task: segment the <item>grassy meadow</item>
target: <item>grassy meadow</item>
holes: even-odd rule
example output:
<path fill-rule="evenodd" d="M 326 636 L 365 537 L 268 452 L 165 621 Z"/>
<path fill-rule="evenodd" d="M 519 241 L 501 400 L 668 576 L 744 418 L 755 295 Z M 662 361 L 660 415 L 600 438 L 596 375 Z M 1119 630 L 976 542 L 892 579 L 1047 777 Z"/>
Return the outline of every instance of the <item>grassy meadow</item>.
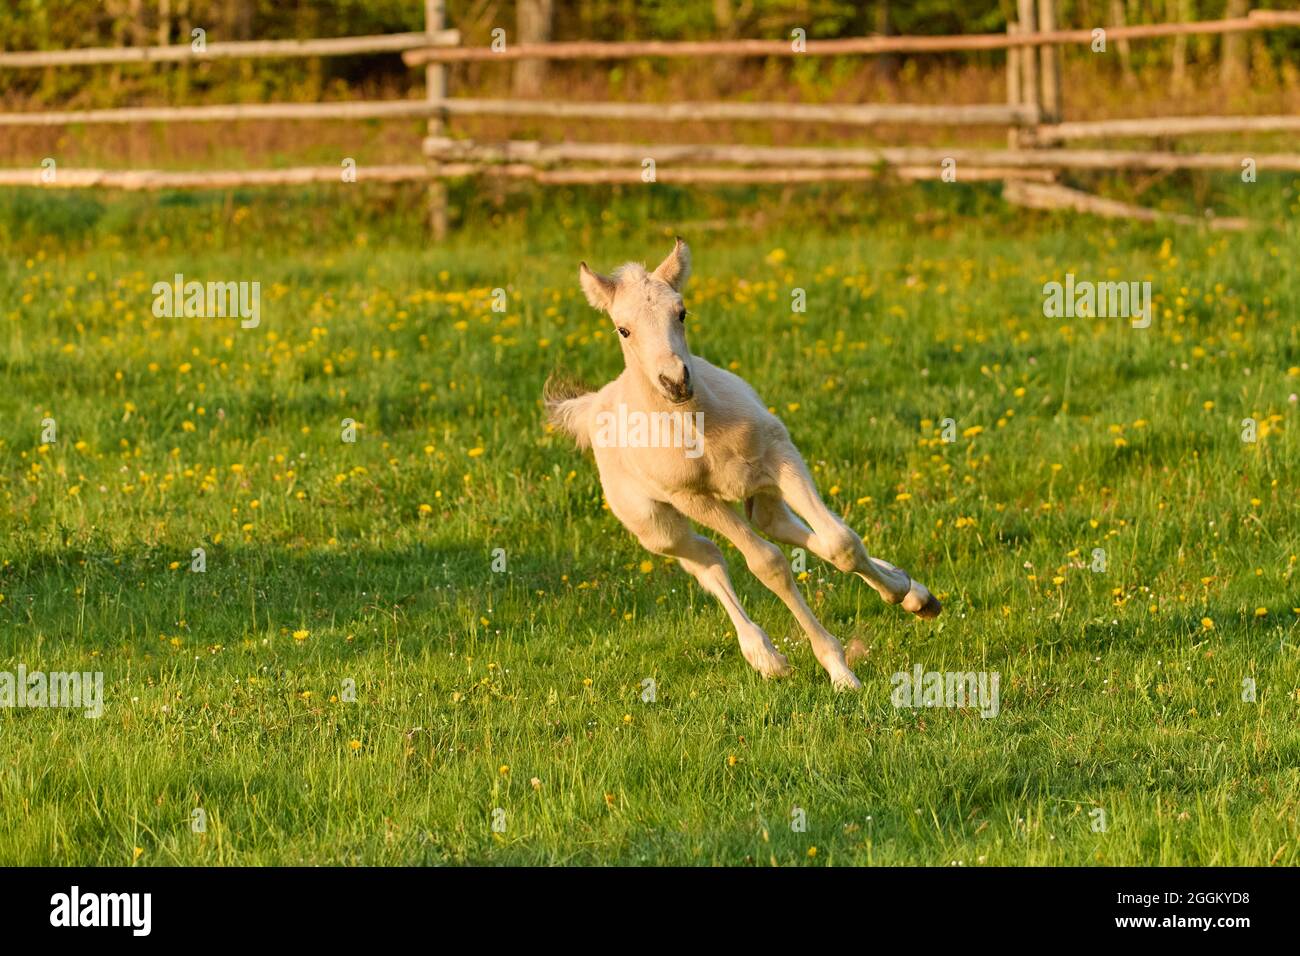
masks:
<path fill-rule="evenodd" d="M 0 707 L 0 864 L 614 864 L 765 865 L 1276 864 L 1300 863 L 1300 512 L 1295 503 L 1300 460 L 1299 181 L 1262 174 L 1257 184 L 1212 180 L 1221 209 L 1265 223 L 1240 235 L 1031 213 L 1002 206 L 993 187 L 749 189 L 700 194 L 660 186 L 482 197 L 458 187 L 463 224 L 443 246 L 423 238 L 419 189 L 373 187 L 154 196 L 6 191 L 0 203 L 0 670 L 103 671 L 105 714 Z M 657 263 L 677 232 L 693 245 L 696 274 L 686 292 L 692 350 L 743 375 L 788 424 L 824 495 L 878 555 L 902 565 L 944 600 L 944 616 L 927 624 L 883 604 L 867 586 L 810 556 L 802 584 L 817 616 L 856 654 L 861 694 L 835 694 L 790 615 L 723 542 L 740 599 L 796 667 L 792 678 L 766 683 L 745 664 L 724 611 L 672 562 L 646 553 L 604 507 L 592 459 L 542 423 L 540 386 L 554 369 L 604 383 L 622 368 L 615 333 L 578 290 L 578 260 L 605 272 L 627 259 Z M 1119 319 L 1044 318 L 1042 285 L 1069 272 L 1084 280 L 1151 280 L 1157 316 L 1148 330 Z M 188 279 L 261 282 L 261 321 L 154 317 L 152 285 L 179 272 Z M 1000 711 L 894 708 L 890 676 L 920 664 L 926 670 L 1000 673 Z M 807 312 L 791 312 L 792 289 L 806 290 Z"/>

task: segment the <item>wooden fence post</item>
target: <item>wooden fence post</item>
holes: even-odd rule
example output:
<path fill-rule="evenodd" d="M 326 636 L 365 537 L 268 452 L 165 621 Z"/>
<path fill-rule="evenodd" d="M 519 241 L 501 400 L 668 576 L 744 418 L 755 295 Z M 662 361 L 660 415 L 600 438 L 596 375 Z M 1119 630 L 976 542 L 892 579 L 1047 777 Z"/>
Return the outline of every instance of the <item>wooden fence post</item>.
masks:
<path fill-rule="evenodd" d="M 1022 80 L 1021 85 L 1022 102 L 1036 109 L 1041 109 L 1041 102 L 1038 68 L 1039 58 L 1035 47 L 1021 47 Z M 1019 26 L 1019 34 L 1037 34 L 1036 0 L 1018 0 Z M 1037 123 L 1020 138 L 1021 147 L 1031 145 L 1037 141 Z"/>
<path fill-rule="evenodd" d="M 436 157 L 427 157 L 426 164 L 430 179 L 427 191 L 427 201 L 430 226 L 433 239 L 438 242 L 446 238 L 447 231 L 447 186 L 440 178 L 441 164 Z M 447 93 L 447 68 L 443 63 L 430 62 L 425 69 L 426 98 L 429 102 L 444 101 Z M 445 0 L 425 0 L 426 33 L 431 45 L 436 42 L 436 34 L 445 27 Z M 445 127 L 445 112 L 440 112 L 430 116 L 427 122 L 427 136 L 432 137 L 442 137 Z"/>
<path fill-rule="evenodd" d="M 1049 124 L 1055 124 L 1061 121 L 1062 104 L 1061 97 L 1060 67 L 1063 51 L 1052 45 L 1040 46 L 1041 56 L 1040 62 L 1042 89 L 1043 121 Z M 1050 34 L 1057 29 L 1057 0 L 1038 0 L 1039 30 Z"/>

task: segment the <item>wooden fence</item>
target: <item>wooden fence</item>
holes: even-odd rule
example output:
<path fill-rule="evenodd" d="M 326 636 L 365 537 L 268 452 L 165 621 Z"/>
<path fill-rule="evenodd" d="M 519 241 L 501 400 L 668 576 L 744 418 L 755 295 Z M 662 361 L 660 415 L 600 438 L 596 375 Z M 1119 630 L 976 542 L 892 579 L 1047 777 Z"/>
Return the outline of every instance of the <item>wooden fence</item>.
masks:
<path fill-rule="evenodd" d="M 1017 0 L 1018 18 L 1004 34 L 922 37 L 861 37 L 830 40 L 738 40 L 682 42 L 558 42 L 487 47 L 461 45 L 459 31 L 446 28 L 444 0 L 425 0 L 425 32 L 375 36 L 30 52 L 0 51 L 0 69 L 269 57 L 315 57 L 399 51 L 408 66 L 425 70 L 424 100 L 246 104 L 0 113 L 0 126 L 65 126 L 76 124 L 425 118 L 424 163 L 355 167 L 357 181 L 428 180 L 430 226 L 439 238 L 447 229 L 446 178 L 487 173 L 548 183 L 645 182 L 644 161 L 653 158 L 656 183 L 823 182 L 865 180 L 888 174 L 910 180 L 943 177 L 951 160 L 958 165 L 957 181 L 1009 180 L 1008 198 L 1031 205 L 1063 205 L 1108 215 L 1155 215 L 1051 185 L 1055 169 L 1238 170 L 1242 155 L 1167 151 L 1057 148 L 1058 144 L 1087 139 L 1173 137 L 1211 133 L 1300 131 L 1300 117 L 1287 115 L 1187 117 L 1063 122 L 1059 49 L 1099 42 L 1096 29 L 1057 29 L 1055 0 Z M 1007 51 L 1007 102 L 965 105 L 692 102 L 660 104 L 450 97 L 447 88 L 447 64 L 499 60 L 610 60 L 643 57 L 775 57 L 967 51 Z M 699 121 L 817 123 L 867 127 L 888 124 L 944 126 L 1005 126 L 1008 131 L 1007 149 L 822 147 L 767 147 L 726 144 L 646 144 L 513 141 L 485 144 L 447 135 L 457 115 L 633 121 L 640 123 Z M 290 169 L 180 172 L 59 169 L 52 177 L 40 169 L 0 170 L 0 184 L 134 189 L 207 188 L 341 181 L 339 167 L 298 167 Z M 1237 19 L 1103 28 L 1105 43 L 1196 34 L 1221 34 L 1300 27 L 1300 12 L 1254 11 Z M 1258 169 L 1300 171 L 1300 153 L 1253 155 Z"/>

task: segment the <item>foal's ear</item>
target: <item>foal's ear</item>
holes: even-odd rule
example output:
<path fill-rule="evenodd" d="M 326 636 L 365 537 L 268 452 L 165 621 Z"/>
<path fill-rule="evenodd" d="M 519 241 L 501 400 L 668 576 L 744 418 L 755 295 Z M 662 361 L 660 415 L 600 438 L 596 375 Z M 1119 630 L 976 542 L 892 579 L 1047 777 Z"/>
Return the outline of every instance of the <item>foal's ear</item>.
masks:
<path fill-rule="evenodd" d="M 591 271 L 585 262 L 580 262 L 580 284 L 589 303 L 593 308 L 607 312 L 612 306 L 616 290 L 616 283 L 612 280 Z"/>
<path fill-rule="evenodd" d="M 674 248 L 664 261 L 654 271 L 654 276 L 670 285 L 675 291 L 681 291 L 690 275 L 691 267 L 691 257 L 689 247 L 681 238 L 677 236 Z"/>

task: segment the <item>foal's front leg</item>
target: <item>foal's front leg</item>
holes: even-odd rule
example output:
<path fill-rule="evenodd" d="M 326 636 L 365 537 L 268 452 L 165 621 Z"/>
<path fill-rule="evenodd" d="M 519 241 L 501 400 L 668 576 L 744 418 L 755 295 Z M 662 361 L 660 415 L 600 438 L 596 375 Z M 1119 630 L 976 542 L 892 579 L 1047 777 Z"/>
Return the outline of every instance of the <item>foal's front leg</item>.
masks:
<path fill-rule="evenodd" d="M 687 517 L 722 534 L 742 552 L 751 571 L 766 586 L 780 597 L 794 615 L 810 641 L 815 658 L 826 669 L 836 689 L 859 689 L 862 685 L 848 666 L 840 642 L 825 629 L 813 614 L 796 585 L 792 571 L 781 550 L 761 537 L 727 504 L 717 499 L 701 495 L 673 496 L 672 503 Z"/>
<path fill-rule="evenodd" d="M 765 677 L 783 677 L 790 673 L 789 661 L 774 647 L 766 633 L 746 614 L 732 585 L 722 553 L 714 542 L 694 532 L 688 520 L 670 505 L 629 493 L 617 486 L 606 486 L 606 497 L 614 513 L 649 551 L 677 558 L 683 569 L 695 577 L 701 587 L 717 599 L 733 623 L 743 656 L 752 667 Z"/>
<path fill-rule="evenodd" d="M 712 541 L 689 530 L 689 522 L 682 519 L 687 531 L 675 540 L 664 544 L 660 552 L 677 558 L 684 570 L 693 575 L 703 588 L 714 596 L 725 609 L 735 627 L 742 654 L 751 666 L 765 677 L 787 677 L 791 670 L 787 658 L 776 650 L 767 634 L 747 615 L 740 603 L 728 574 L 726 564 L 720 549 Z"/>

